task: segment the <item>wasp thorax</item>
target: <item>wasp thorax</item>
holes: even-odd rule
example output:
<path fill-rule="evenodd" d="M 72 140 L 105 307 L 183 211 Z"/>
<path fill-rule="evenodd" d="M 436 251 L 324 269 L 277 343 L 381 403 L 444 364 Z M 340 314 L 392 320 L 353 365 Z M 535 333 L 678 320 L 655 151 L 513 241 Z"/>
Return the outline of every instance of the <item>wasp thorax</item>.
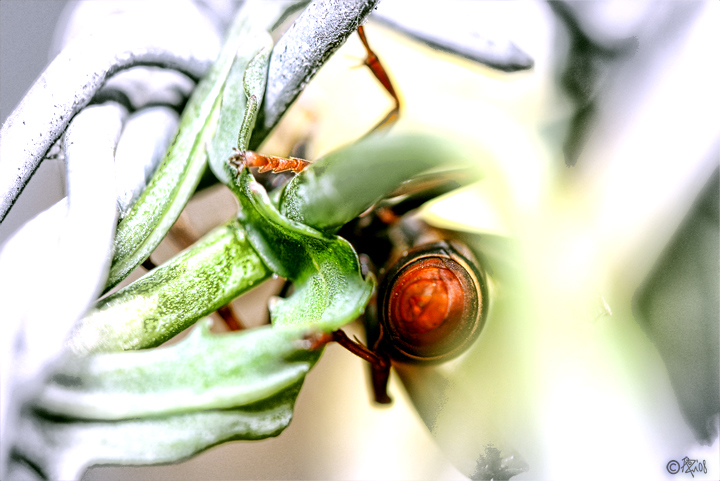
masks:
<path fill-rule="evenodd" d="M 474 261 L 462 256 L 447 243 L 437 243 L 415 249 L 398 261 L 388 273 L 381 288 L 381 321 L 394 358 L 418 361 L 440 361 L 456 356 L 466 349 L 478 335 L 482 326 L 486 309 L 484 278 Z"/>

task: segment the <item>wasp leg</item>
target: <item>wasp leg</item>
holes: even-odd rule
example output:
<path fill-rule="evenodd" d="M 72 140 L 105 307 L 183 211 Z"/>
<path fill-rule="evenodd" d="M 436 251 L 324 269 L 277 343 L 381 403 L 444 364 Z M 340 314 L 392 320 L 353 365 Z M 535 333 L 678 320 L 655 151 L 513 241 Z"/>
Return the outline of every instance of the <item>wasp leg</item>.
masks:
<path fill-rule="evenodd" d="M 389 127 L 395 123 L 399 115 L 400 105 L 400 100 L 391 81 L 385 69 L 377 56 L 370 47 L 364 32 L 364 26 L 358 26 L 358 34 L 363 45 L 366 51 L 366 57 L 364 63 L 371 71 L 376 78 L 392 97 L 394 101 L 394 108 L 388 113 L 386 117 L 377 124 L 373 129 L 373 131 L 383 128 Z"/>
<path fill-rule="evenodd" d="M 371 373 L 375 402 L 382 404 L 390 404 L 392 401 L 387 392 L 387 386 L 389 378 L 391 363 L 388 357 L 378 352 L 374 352 L 357 340 L 352 340 L 341 330 L 336 330 L 315 340 L 312 348 L 316 349 L 330 342 L 336 342 L 349 351 L 369 363 L 371 367 Z"/>
<path fill-rule="evenodd" d="M 242 322 L 235 314 L 230 304 L 220 307 L 217 311 L 218 315 L 222 318 L 225 323 L 230 331 L 236 331 L 243 330 L 245 327 Z"/>
<path fill-rule="evenodd" d="M 157 267 L 157 265 L 152 261 L 150 257 L 148 257 L 141 265 L 142 265 L 142 267 L 148 271 L 150 271 Z"/>
<path fill-rule="evenodd" d="M 390 369 L 390 363 L 384 366 L 379 366 L 375 364 L 371 364 L 371 377 L 375 402 L 379 404 L 391 404 L 392 400 L 387 393 L 387 386 L 389 381 Z"/>

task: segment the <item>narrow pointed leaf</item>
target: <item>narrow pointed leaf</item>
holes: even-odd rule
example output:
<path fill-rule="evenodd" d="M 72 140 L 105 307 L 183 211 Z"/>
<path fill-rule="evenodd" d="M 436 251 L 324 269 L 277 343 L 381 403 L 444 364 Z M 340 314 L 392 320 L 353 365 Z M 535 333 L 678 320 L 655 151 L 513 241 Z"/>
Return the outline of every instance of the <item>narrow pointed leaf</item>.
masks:
<path fill-rule="evenodd" d="M 229 409 L 194 411 L 159 417 L 147 417 L 114 421 L 79 421 L 51 417 L 36 412 L 23 414 L 18 431 L 22 432 L 14 448 L 15 456 L 34 466 L 43 474 L 45 479 L 80 479 L 83 472 L 91 466 L 104 464 L 135 465 L 177 462 L 219 444 L 234 440 L 256 440 L 278 435 L 290 422 L 299 386 L 294 386 L 265 402 L 244 407 Z"/>
<path fill-rule="evenodd" d="M 232 221 L 209 233 L 189 249 L 118 292 L 104 298 L 79 322 L 69 340 L 69 347 L 76 355 L 99 351 L 112 351 L 149 348 L 157 346 L 186 329 L 202 317 L 208 315 L 238 296 L 270 277 L 271 273 L 247 240 L 246 234 L 237 221 Z"/>
<path fill-rule="evenodd" d="M 412 177 L 435 169 L 463 167 L 467 169 L 469 181 L 479 180 L 480 172 L 471 156 L 472 152 L 461 144 L 450 139 L 427 134 L 405 133 L 390 136 L 371 135 L 360 141 L 337 150 L 318 160 L 291 181 L 284 190 L 280 202 L 280 212 L 289 219 L 308 225 L 324 232 L 333 232 L 356 217 Z"/>
<path fill-rule="evenodd" d="M 250 132 L 254 126 L 257 107 L 262 101 L 267 77 L 267 68 L 272 48 L 272 39 L 267 32 L 260 30 L 250 34 L 246 44 L 239 50 L 226 81 L 223 93 L 221 110 L 216 132 L 208 148 L 209 165 L 217 178 L 224 184 L 228 184 L 230 180 L 225 170 L 225 165 L 229 156 L 233 153 L 232 148 L 236 146 L 241 150 L 246 149 L 248 144 Z M 241 128 L 244 124 L 246 128 L 244 137 Z M 250 108 L 246 108 L 249 101 L 254 103 Z M 244 120 L 247 116 L 249 111 L 253 117 Z M 242 133 L 238 139 L 238 132 Z"/>
<path fill-rule="evenodd" d="M 146 259 L 164 237 L 177 218 L 195 190 L 205 169 L 207 157 L 207 147 L 215 135 L 222 111 L 232 105 L 235 96 L 229 91 L 227 101 L 223 97 L 230 73 L 241 74 L 248 60 L 254 57 L 267 43 L 262 28 L 270 28 L 282 16 L 289 5 L 284 2 L 249 2 L 241 8 L 232 24 L 218 59 L 207 75 L 198 85 L 183 112 L 178 133 L 153 177 L 142 195 L 117 227 L 114 256 L 106 289 L 113 287 Z M 233 115 L 233 111 L 223 114 L 224 121 Z M 234 144 L 234 140 L 225 147 L 230 150 Z M 239 105 L 239 111 L 244 110 L 244 105 Z"/>
<path fill-rule="evenodd" d="M 80 358 L 72 356 L 50 379 L 38 401 L 43 410 L 59 415 L 84 419 L 119 419 L 135 417 L 156 416 L 201 409 L 231 408 L 262 401 L 284 390 L 302 380 L 317 356 L 302 350 L 305 330 L 267 327 L 223 335 L 210 334 L 208 321 L 199 324 L 187 338 L 175 345 L 162 349 L 94 354 Z"/>

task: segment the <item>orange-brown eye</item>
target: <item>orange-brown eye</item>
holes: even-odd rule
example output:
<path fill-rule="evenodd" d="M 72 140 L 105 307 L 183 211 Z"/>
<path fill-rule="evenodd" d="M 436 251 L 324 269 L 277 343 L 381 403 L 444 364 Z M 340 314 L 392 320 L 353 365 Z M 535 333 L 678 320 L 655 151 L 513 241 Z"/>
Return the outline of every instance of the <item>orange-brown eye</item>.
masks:
<path fill-rule="evenodd" d="M 487 296 L 484 278 L 475 261 L 468 259 L 447 243 L 442 242 L 421 247 L 410 252 L 396 263 L 388 272 L 380 288 L 380 320 L 383 326 L 385 339 L 392 357 L 398 360 L 415 361 L 443 361 L 459 355 L 473 342 L 481 330 L 487 310 Z"/>

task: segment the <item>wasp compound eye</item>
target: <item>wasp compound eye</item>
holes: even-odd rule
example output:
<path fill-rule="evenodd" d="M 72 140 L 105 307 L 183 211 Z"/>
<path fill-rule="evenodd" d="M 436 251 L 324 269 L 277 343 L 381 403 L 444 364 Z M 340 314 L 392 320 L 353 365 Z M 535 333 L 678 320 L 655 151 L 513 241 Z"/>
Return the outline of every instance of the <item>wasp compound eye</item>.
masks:
<path fill-rule="evenodd" d="M 487 290 L 484 276 L 477 262 L 462 255 L 448 243 L 440 242 L 419 247 L 409 252 L 390 269 L 384 279 L 379 291 L 380 307 L 380 321 L 383 327 L 385 341 L 388 345 L 390 354 L 395 360 L 408 361 L 442 362 L 463 353 L 474 341 L 481 331 L 487 312 Z"/>

